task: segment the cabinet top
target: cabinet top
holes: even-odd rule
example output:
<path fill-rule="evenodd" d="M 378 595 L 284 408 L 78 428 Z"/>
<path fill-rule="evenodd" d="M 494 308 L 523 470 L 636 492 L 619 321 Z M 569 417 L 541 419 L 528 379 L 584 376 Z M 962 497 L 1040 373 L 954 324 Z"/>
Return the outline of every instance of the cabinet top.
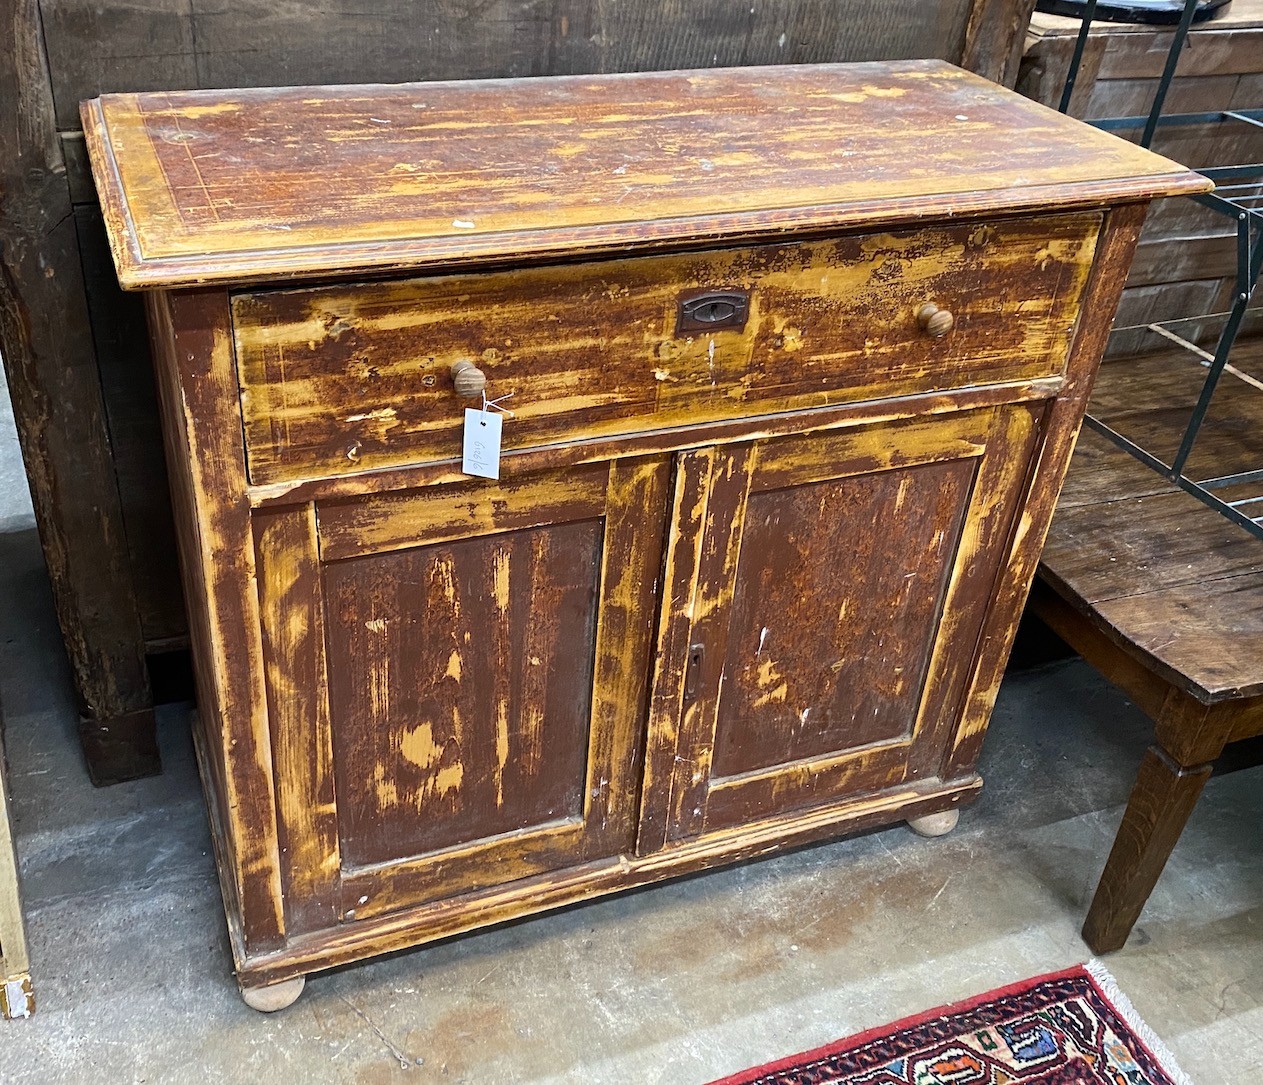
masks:
<path fill-rule="evenodd" d="M 500 80 L 106 95 L 82 104 L 87 143 L 120 281 L 127 288 L 304 278 L 663 248 L 984 213 L 1104 205 L 1207 190 L 1210 182 L 1166 160 L 941 61 L 837 64 Z"/>

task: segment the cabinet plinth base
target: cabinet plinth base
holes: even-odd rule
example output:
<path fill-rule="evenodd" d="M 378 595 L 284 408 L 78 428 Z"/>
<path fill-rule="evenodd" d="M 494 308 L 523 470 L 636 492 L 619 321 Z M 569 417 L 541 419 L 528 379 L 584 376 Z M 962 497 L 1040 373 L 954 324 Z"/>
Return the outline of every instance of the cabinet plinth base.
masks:
<path fill-rule="evenodd" d="M 666 851 L 646 856 L 620 856 L 449 899 L 298 936 L 281 950 L 251 954 L 240 940 L 239 928 L 230 927 L 238 982 L 254 990 L 376 955 L 417 947 L 430 942 L 699 871 L 769 856 L 789 848 L 916 820 L 922 811 L 941 810 L 945 803 L 967 804 L 975 799 L 983 783 L 976 774 L 946 783 L 935 780 L 891 793 L 846 802 L 792 818 L 773 819 L 740 831 L 678 843 Z M 222 830 L 212 812 L 213 833 Z"/>

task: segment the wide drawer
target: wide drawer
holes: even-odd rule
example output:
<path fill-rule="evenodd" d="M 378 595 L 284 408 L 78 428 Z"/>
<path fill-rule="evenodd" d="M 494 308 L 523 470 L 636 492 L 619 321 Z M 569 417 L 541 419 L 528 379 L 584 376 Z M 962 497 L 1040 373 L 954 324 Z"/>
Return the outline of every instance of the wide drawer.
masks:
<path fill-rule="evenodd" d="M 793 243 L 484 273 L 239 294 L 232 301 L 250 478 L 257 485 L 459 457 L 464 408 L 479 403 L 455 394 L 452 364 L 469 359 L 486 374 L 488 397 L 512 396 L 503 433 L 504 450 L 874 398 L 1042 377 L 1062 372 L 1101 221 L 1099 213 L 975 223 Z M 938 339 L 923 329 L 917 314 L 929 301 L 954 315 L 952 330 Z"/>

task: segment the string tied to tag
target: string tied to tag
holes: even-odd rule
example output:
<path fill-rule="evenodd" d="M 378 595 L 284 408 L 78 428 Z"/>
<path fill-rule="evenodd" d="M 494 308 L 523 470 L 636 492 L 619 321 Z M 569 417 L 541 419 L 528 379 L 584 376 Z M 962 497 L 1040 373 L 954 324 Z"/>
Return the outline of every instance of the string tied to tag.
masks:
<path fill-rule="evenodd" d="M 491 408 L 510 418 L 514 417 L 514 412 L 499 405 L 502 401 L 511 397 L 514 393 L 511 391 L 493 399 L 488 399 L 484 388 L 482 395 L 482 412 L 485 416 L 490 408 Z M 485 420 L 481 424 L 486 425 Z"/>

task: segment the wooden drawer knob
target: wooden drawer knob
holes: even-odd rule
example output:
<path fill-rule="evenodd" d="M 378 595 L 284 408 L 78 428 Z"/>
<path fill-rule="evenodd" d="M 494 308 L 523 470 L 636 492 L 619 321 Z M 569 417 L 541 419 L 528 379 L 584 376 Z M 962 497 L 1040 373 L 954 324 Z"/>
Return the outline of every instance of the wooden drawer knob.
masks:
<path fill-rule="evenodd" d="M 482 397 L 486 387 L 486 374 L 472 362 L 467 360 L 462 360 L 454 363 L 451 368 L 454 389 L 459 396 L 470 398 Z"/>
<path fill-rule="evenodd" d="M 947 335 L 952 329 L 954 325 L 954 318 L 950 311 L 940 308 L 935 304 L 931 302 L 922 305 L 917 312 L 917 320 L 920 327 L 925 333 L 934 338 L 941 338 Z"/>

